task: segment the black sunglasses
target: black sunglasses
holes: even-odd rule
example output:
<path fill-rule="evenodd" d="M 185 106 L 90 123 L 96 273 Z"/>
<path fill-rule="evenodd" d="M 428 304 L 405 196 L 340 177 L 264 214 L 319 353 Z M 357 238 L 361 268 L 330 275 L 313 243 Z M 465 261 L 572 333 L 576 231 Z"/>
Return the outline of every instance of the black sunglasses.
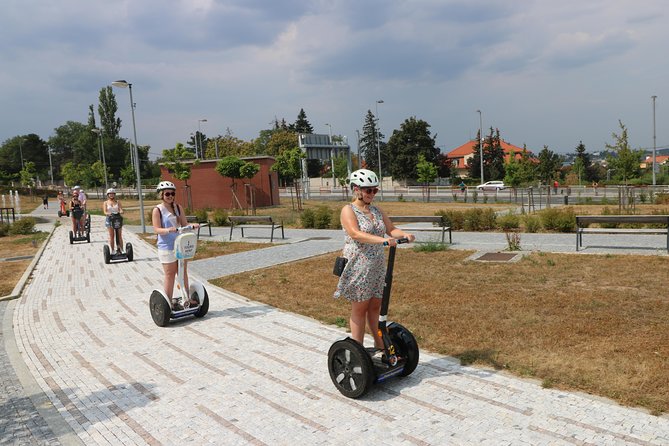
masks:
<path fill-rule="evenodd" d="M 175 196 L 175 192 L 164 192 L 164 194 L 163 195 L 168 197 L 171 196 Z"/>
<path fill-rule="evenodd" d="M 371 194 L 375 194 L 378 193 L 379 189 L 377 188 L 368 187 L 364 187 L 360 189 L 365 193 Z"/>

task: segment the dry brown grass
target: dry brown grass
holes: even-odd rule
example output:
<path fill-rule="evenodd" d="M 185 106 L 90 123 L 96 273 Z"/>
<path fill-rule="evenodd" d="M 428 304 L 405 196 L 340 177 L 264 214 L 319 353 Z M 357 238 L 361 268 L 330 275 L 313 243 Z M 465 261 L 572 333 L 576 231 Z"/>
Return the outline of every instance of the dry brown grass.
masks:
<path fill-rule="evenodd" d="M 0 237 L 0 258 L 3 259 L 25 256 L 33 256 L 38 252 L 47 235 L 46 232 L 32 235 L 20 235 Z M 2 261 L 2 275 L 0 275 L 0 296 L 4 296 L 9 295 L 18 282 L 32 260 Z"/>
<path fill-rule="evenodd" d="M 669 304 L 662 272 L 666 270 L 667 259 L 648 256 L 595 256 L 556 254 L 533 254 L 514 264 L 488 263 L 465 261 L 472 252 L 454 251 L 420 253 L 405 249 L 398 251 L 390 312 L 391 318 L 410 328 L 419 341 L 421 348 L 460 358 L 463 363 L 491 366 L 519 375 L 540 379 L 544 386 L 578 390 L 611 398 L 625 405 L 645 407 L 654 413 L 669 412 Z M 219 286 L 285 310 L 302 314 L 331 324 L 348 320 L 350 308 L 346 301 L 331 298 L 338 279 L 330 274 L 336 253 L 295 263 L 218 279 L 214 281 Z"/>

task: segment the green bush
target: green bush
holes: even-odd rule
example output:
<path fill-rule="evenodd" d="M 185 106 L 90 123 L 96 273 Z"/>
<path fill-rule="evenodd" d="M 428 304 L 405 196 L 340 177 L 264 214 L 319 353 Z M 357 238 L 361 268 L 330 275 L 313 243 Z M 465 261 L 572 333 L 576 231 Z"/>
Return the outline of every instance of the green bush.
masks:
<path fill-rule="evenodd" d="M 513 229 L 518 229 L 520 226 L 520 216 L 509 211 L 507 214 L 497 217 L 496 221 L 499 228 L 506 231 Z"/>
<path fill-rule="evenodd" d="M 325 206 L 320 206 L 315 210 L 314 220 L 314 224 L 315 228 L 320 229 L 325 229 L 329 228 L 331 223 L 333 219 L 332 216 L 332 212 L 329 207 Z"/>
<path fill-rule="evenodd" d="M 494 230 L 497 226 L 497 215 L 494 209 L 490 208 L 485 208 L 482 213 L 482 230 Z"/>
<path fill-rule="evenodd" d="M 538 232 L 541 228 L 541 222 L 540 218 L 534 215 L 526 215 L 524 218 L 524 223 L 525 231 L 529 233 L 534 233 Z"/>
<path fill-rule="evenodd" d="M 301 220 L 301 224 L 303 228 L 314 228 L 315 226 L 315 212 L 311 209 L 306 209 L 302 211 Z"/>
<path fill-rule="evenodd" d="M 212 211 L 212 221 L 215 226 L 225 226 L 227 223 L 228 215 L 227 211 L 223 209 L 218 208 Z"/>
<path fill-rule="evenodd" d="M 0 237 L 3 237 L 8 235 L 10 227 L 10 224 L 2 222 L 0 222 Z"/>
<path fill-rule="evenodd" d="M 206 209 L 199 209 L 194 212 L 194 214 L 198 222 L 205 222 L 209 220 L 208 215 L 208 213 Z"/>
<path fill-rule="evenodd" d="M 464 216 L 463 227 L 466 231 L 480 231 L 483 226 L 482 219 L 483 221 L 483 211 L 480 209 L 469 209 L 464 212 Z"/>
<path fill-rule="evenodd" d="M 550 209 L 546 209 L 541 212 L 540 216 L 544 229 L 549 231 L 566 232 L 573 232 L 575 228 L 575 216 L 572 208 L 566 208 L 560 209 L 552 208 Z"/>
<path fill-rule="evenodd" d="M 31 217 L 25 217 L 11 224 L 8 231 L 9 235 L 26 235 L 31 234 L 35 232 L 35 226 L 36 220 Z"/>

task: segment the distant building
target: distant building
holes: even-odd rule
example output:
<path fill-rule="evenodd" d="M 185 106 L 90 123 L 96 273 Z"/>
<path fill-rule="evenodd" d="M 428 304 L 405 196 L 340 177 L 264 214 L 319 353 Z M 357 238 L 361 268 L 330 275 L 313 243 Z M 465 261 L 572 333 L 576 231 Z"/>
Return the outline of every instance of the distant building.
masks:
<path fill-rule="evenodd" d="M 640 168 L 643 169 L 651 168 L 651 166 L 653 162 L 653 157 L 651 156 L 646 156 L 645 160 L 640 163 Z M 665 164 L 669 162 L 669 156 L 664 156 L 656 155 L 656 157 L 655 161 L 658 166 L 661 165 Z"/>
<path fill-rule="evenodd" d="M 447 159 L 452 160 L 451 168 L 455 175 L 462 178 L 469 176 L 468 162 L 474 155 L 474 150 L 478 145 L 478 141 L 475 139 L 469 141 L 447 153 Z M 507 142 L 502 139 L 500 144 L 505 154 L 505 162 L 508 162 L 512 153 L 514 154 L 516 159 L 520 159 L 523 149 Z M 528 149 L 527 153 L 532 154 L 532 151 Z"/>
<path fill-rule="evenodd" d="M 312 134 L 300 133 L 298 136 L 298 143 L 299 147 L 306 156 L 302 163 L 302 182 L 306 197 L 304 198 L 309 198 L 309 180 L 307 170 L 307 160 L 317 159 L 323 163 L 329 164 L 333 181 L 333 186 L 336 184 L 334 176 L 334 158 L 344 155 L 347 160 L 347 166 L 349 174 L 352 166 L 351 154 L 351 150 L 345 137 L 340 141 L 332 140 L 329 134 Z"/>

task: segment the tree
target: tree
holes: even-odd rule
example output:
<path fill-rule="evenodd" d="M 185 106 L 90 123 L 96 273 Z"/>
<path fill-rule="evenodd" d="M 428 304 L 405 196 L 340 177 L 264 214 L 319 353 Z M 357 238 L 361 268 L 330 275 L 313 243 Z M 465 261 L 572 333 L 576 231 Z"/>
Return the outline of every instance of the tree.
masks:
<path fill-rule="evenodd" d="M 405 120 L 401 125 L 399 130 L 395 130 L 389 140 L 385 150 L 388 161 L 388 169 L 393 177 L 400 180 L 415 179 L 418 177 L 417 167 L 421 153 L 424 157 L 424 160 L 430 163 L 435 163 L 440 152 L 435 143 L 435 137 L 431 137 L 429 129 L 430 125 L 425 121 L 412 117 Z"/>
<path fill-rule="evenodd" d="M 100 117 L 100 124 L 105 136 L 111 140 L 119 137 L 121 126 L 121 119 L 116 117 L 116 113 L 118 110 L 118 105 L 116 101 L 112 86 L 102 87 L 99 93 L 99 98 L 98 113 Z"/>
<path fill-rule="evenodd" d="M 382 145 L 381 141 L 383 140 L 384 136 L 377 127 L 377 120 L 371 111 L 372 110 L 368 110 L 363 127 L 363 131 L 359 141 L 361 157 L 364 162 L 364 168 L 378 172 L 378 153 L 377 140 L 381 146 Z"/>
<path fill-rule="evenodd" d="M 251 162 L 247 162 L 235 156 L 230 155 L 223 158 L 217 162 L 215 169 L 221 176 L 230 178 L 232 179 L 231 190 L 232 197 L 231 208 L 233 210 L 236 203 L 239 208 L 242 208 L 236 193 L 236 179 L 247 178 L 252 178 L 259 170 L 259 166 L 256 164 Z"/>
<path fill-rule="evenodd" d="M 437 166 L 434 164 L 429 162 L 425 159 L 425 155 L 421 153 L 418 156 L 418 162 L 416 166 L 417 176 L 417 182 L 424 184 L 423 191 L 424 189 L 423 196 L 426 197 L 428 202 L 430 201 L 430 193 L 429 184 L 433 182 L 437 178 L 438 170 Z"/>
<path fill-rule="evenodd" d="M 305 155 L 298 146 L 284 151 L 276 157 L 276 162 L 272 165 L 271 170 L 277 172 L 280 178 L 287 183 L 292 183 L 295 189 L 297 202 L 297 206 L 298 210 L 302 211 L 302 204 L 300 191 L 298 178 L 301 178 L 302 174 L 301 166 L 302 164 L 302 160 L 305 156 Z"/>
<path fill-rule="evenodd" d="M 606 144 L 607 148 L 615 151 L 615 156 L 609 156 L 607 160 L 610 167 L 615 170 L 614 177 L 622 180 L 624 184 L 627 184 L 628 180 L 634 178 L 638 178 L 640 174 L 640 161 L 644 152 L 641 150 L 632 150 L 629 145 L 627 130 L 624 124 L 619 119 L 619 124 L 621 131 L 620 136 L 613 131 L 612 136 L 614 140 L 614 144 Z"/>
<path fill-rule="evenodd" d="M 517 157 L 515 153 L 511 153 L 508 161 L 505 166 L 505 172 L 504 183 L 509 186 L 515 188 L 529 185 L 535 181 L 535 168 L 536 162 L 530 155 L 525 146 L 522 152 L 520 152 L 520 158 Z"/>
<path fill-rule="evenodd" d="M 232 155 L 241 157 L 248 156 L 252 156 L 256 154 L 256 148 L 252 142 L 245 141 L 233 136 L 232 131 L 227 127 L 225 135 L 209 140 L 206 149 L 206 158 L 210 159 L 219 158 Z"/>
<path fill-rule="evenodd" d="M 505 155 L 501 143 L 500 133 L 498 129 L 494 132 L 492 127 L 490 127 L 490 134 L 484 139 L 483 146 L 483 158 L 484 180 L 500 180 L 504 178 L 505 174 L 504 159 Z M 472 152 L 473 156 L 468 160 L 468 166 L 469 176 L 472 178 L 481 178 L 480 132 L 478 132 L 475 145 Z"/>
<path fill-rule="evenodd" d="M 297 133 L 293 131 L 281 128 L 273 131 L 267 143 L 265 153 L 267 155 L 275 157 L 281 155 L 284 151 L 291 150 L 298 147 Z"/>
<path fill-rule="evenodd" d="M 581 175 L 579 179 L 582 177 L 584 179 L 588 182 L 599 181 L 599 170 L 593 164 L 589 154 L 585 152 L 586 150 L 585 146 L 581 140 L 578 145 L 575 149 L 575 157 L 574 166 L 576 166 L 576 163 L 580 163 L 582 167 Z"/>
<path fill-rule="evenodd" d="M 438 177 L 443 178 L 449 178 L 451 175 L 452 160 L 449 159 L 446 154 L 440 152 L 437 157 L 436 162 L 438 170 Z"/>
<path fill-rule="evenodd" d="M 538 155 L 537 175 L 542 183 L 549 185 L 552 181 L 558 177 L 558 171 L 561 166 L 561 159 L 559 155 L 553 152 L 545 145 L 541 152 Z"/>
<path fill-rule="evenodd" d="M 343 189 L 344 197 L 348 197 L 348 190 L 346 182 L 349 176 L 348 161 L 347 157 L 343 153 L 334 158 L 334 173 L 337 180 L 339 184 Z"/>
<path fill-rule="evenodd" d="M 193 154 L 181 143 L 177 143 L 173 149 L 167 149 L 163 150 L 163 160 L 165 168 L 177 179 L 185 182 L 187 201 L 187 207 L 192 210 L 192 197 L 188 180 L 191 178 L 192 162 L 185 162 L 193 159 Z M 197 159 L 195 163 L 199 162 Z"/>
<path fill-rule="evenodd" d="M 22 186 L 33 188 L 35 185 L 36 176 L 36 172 L 35 163 L 31 161 L 26 161 L 24 166 L 20 172 L 20 178 Z"/>
<path fill-rule="evenodd" d="M 309 122 L 307 118 L 303 108 L 301 108 L 296 120 L 293 126 L 293 130 L 297 133 L 302 133 L 313 134 L 313 128 Z"/>

